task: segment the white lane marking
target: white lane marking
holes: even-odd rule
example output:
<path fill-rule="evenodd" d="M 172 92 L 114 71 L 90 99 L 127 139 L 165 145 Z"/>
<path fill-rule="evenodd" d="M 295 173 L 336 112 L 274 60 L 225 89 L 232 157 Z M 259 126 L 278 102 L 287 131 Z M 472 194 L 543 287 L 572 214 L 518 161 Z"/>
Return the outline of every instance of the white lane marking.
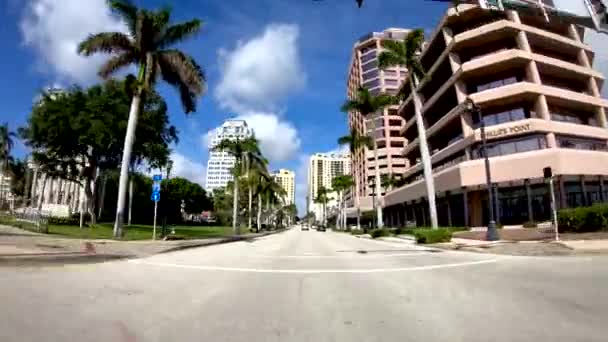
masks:
<path fill-rule="evenodd" d="M 270 269 L 248 268 L 223 267 L 217 266 L 192 265 L 143 261 L 139 260 L 129 260 L 128 262 L 145 265 L 164 267 L 168 267 L 214 271 L 246 272 L 251 273 L 275 273 L 298 274 L 342 273 L 378 273 L 395 272 L 418 271 L 448 268 L 463 267 L 497 262 L 497 259 L 490 259 L 486 260 L 458 263 L 419 266 L 396 268 L 374 269 Z"/>
<path fill-rule="evenodd" d="M 280 255 L 276 256 L 270 255 L 265 255 L 249 256 L 247 257 L 260 258 L 288 258 L 298 259 L 300 258 L 305 259 L 309 258 L 313 259 L 318 258 L 335 258 L 339 259 L 344 258 L 348 259 L 355 258 L 360 258 L 364 259 L 369 258 L 399 257 L 408 256 L 412 256 L 429 255 L 429 253 L 424 251 L 417 251 L 410 253 L 405 253 L 383 254 L 378 254 L 360 253 L 354 252 L 348 255 L 296 255 Z"/>

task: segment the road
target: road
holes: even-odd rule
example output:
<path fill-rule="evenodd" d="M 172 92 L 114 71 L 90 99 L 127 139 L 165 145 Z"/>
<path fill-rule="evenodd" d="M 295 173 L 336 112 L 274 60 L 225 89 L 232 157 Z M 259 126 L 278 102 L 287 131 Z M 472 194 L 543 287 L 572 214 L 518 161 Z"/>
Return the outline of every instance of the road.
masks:
<path fill-rule="evenodd" d="M 433 252 L 411 244 L 368 240 L 333 232 L 300 231 L 293 229 L 287 232 L 254 240 L 163 254 L 144 259 L 116 261 L 100 264 L 34 268 L 0 267 L 0 341 L 248 341 L 464 341 L 608 341 L 608 257 L 516 257 L 446 251 Z"/>

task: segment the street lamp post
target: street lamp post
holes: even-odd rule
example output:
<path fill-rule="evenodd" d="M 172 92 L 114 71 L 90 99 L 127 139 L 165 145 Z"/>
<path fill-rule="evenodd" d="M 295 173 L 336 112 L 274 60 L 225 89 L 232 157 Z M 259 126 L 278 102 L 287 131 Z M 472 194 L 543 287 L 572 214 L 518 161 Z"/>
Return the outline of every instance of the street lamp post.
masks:
<path fill-rule="evenodd" d="M 371 181 L 370 184 L 372 191 L 372 199 L 374 218 L 372 224 L 372 229 L 379 228 L 381 228 L 378 226 L 377 228 L 377 212 L 376 193 L 376 189 L 375 185 L 376 185 L 375 179 Z"/>
<path fill-rule="evenodd" d="M 499 240 L 494 214 L 494 198 L 492 186 L 490 164 L 486 146 L 486 140 L 485 123 L 482 117 L 480 107 L 469 98 L 466 99 L 466 107 L 469 112 L 475 114 L 480 123 L 480 130 L 482 142 L 481 153 L 483 154 L 485 166 L 486 179 L 489 201 L 489 220 L 486 235 L 486 241 L 494 241 Z"/>

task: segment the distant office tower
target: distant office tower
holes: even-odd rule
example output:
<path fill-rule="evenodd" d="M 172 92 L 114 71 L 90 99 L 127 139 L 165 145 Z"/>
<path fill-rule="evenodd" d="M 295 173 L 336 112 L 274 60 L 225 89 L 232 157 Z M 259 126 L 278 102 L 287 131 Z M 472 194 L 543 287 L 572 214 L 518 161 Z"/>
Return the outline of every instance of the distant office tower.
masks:
<path fill-rule="evenodd" d="M 272 175 L 277 183 L 284 189 L 286 193 L 285 200 L 284 204 L 286 205 L 295 204 L 295 174 L 292 170 L 281 169 L 272 173 Z"/>
<path fill-rule="evenodd" d="M 336 153 L 329 154 L 323 153 L 316 153 L 310 159 L 308 169 L 308 194 L 307 194 L 309 210 L 315 213 L 316 219 L 320 220 L 322 216 L 322 205 L 315 203 L 320 186 L 331 190 L 332 184 L 332 179 L 337 176 L 350 174 L 351 170 L 351 161 L 348 154 Z M 333 194 L 330 194 L 331 201 L 327 204 L 328 208 L 335 206 L 337 197 Z"/>
<path fill-rule="evenodd" d="M 396 28 L 389 28 L 381 32 L 375 32 L 367 34 L 361 38 L 354 44 L 347 82 L 347 95 L 349 99 L 354 99 L 358 88 L 362 86 L 368 89 L 372 94 L 377 95 L 381 93 L 396 94 L 407 73 L 407 69 L 403 67 L 392 67 L 382 71 L 378 67 L 378 57 L 382 49 L 382 42 L 388 40 L 403 40 L 411 30 Z M 397 113 L 399 106 L 395 105 L 387 108 L 377 116 L 375 123 L 371 117 L 365 117 L 357 112 L 349 112 L 349 126 L 355 129 L 359 134 L 372 136 L 376 141 L 378 148 L 379 170 L 381 174 L 403 174 L 407 163 L 402 153 L 406 139 L 399 133 L 404 124 L 404 120 Z M 362 148 L 356 152 L 353 158 L 353 169 L 354 180 L 358 182 L 359 196 L 364 197 L 371 196 L 373 191 L 371 185 L 374 180 L 375 168 L 373 153 L 372 149 Z"/>
<path fill-rule="evenodd" d="M 236 161 L 235 157 L 224 151 L 214 153 L 213 149 L 219 142 L 225 139 L 234 140 L 238 138 L 243 139 L 252 135 L 252 131 L 247 125 L 246 121 L 231 119 L 226 121 L 220 126 L 208 133 L 211 138 L 209 144 L 209 158 L 207 166 L 206 185 L 206 190 L 213 193 L 213 189 L 225 187 L 229 181 L 233 180 L 232 170 Z"/>

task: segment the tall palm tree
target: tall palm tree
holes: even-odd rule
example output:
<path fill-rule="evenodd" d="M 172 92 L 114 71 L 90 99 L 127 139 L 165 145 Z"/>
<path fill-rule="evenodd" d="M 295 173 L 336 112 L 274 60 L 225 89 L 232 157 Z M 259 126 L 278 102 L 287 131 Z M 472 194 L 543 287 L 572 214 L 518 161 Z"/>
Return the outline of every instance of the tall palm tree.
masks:
<path fill-rule="evenodd" d="M 385 50 L 379 55 L 378 60 L 379 67 L 382 69 L 397 65 L 406 67 L 408 71 L 409 82 L 414 103 L 415 117 L 418 132 L 419 146 L 422 162 L 430 213 L 431 225 L 434 229 L 438 227 L 436 206 L 434 181 L 432 173 L 432 168 L 425 128 L 421 112 L 422 104 L 419 96 L 417 92 L 418 82 L 426 75 L 419 60 L 418 55 L 424 41 L 424 33 L 422 29 L 417 29 L 408 33 L 403 41 L 384 40 L 383 43 Z"/>
<path fill-rule="evenodd" d="M 249 163 L 249 158 L 259 153 L 259 145 L 257 140 L 254 136 L 249 138 L 232 140 L 230 139 L 225 139 L 219 142 L 212 150 L 217 152 L 224 151 L 235 157 L 236 161 L 235 168 L 234 167 L 235 186 L 233 186 L 233 230 L 235 234 L 239 234 L 238 227 L 238 179 L 245 174 Z"/>
<path fill-rule="evenodd" d="M 247 180 L 247 184 L 249 191 L 249 230 L 252 226 L 252 216 L 253 212 L 252 209 L 253 197 L 257 198 L 256 232 L 259 232 L 261 227 L 262 199 L 262 193 L 269 181 L 271 177 L 268 172 L 266 167 L 267 161 L 258 159 L 257 161 L 264 162 L 249 170 Z"/>
<path fill-rule="evenodd" d="M 332 189 L 337 192 L 338 196 L 338 217 L 337 224 L 338 228 L 346 229 L 346 216 L 344 212 L 344 206 L 343 195 L 344 191 L 352 188 L 354 184 L 352 176 L 348 175 L 341 175 L 333 178 L 332 181 Z"/>
<path fill-rule="evenodd" d="M 0 172 L 4 177 L 8 177 L 8 167 L 11 156 L 10 155 L 12 149 L 14 145 L 13 137 L 14 138 L 16 137 L 16 133 L 10 130 L 7 122 L 0 126 L 0 160 L 2 163 L 2 168 Z M 2 205 L 7 194 L 6 195 L 3 187 L 0 191 L 0 209 Z"/>
<path fill-rule="evenodd" d="M 352 127 L 349 135 L 343 136 L 338 139 L 338 144 L 341 146 L 347 145 L 351 156 L 351 173 L 354 174 L 355 195 L 355 203 L 357 210 L 357 229 L 360 230 L 361 229 L 360 222 L 360 212 L 359 189 L 359 180 L 356 178 L 357 174 L 354 169 L 354 157 L 357 152 L 362 148 L 367 147 L 369 148 L 373 146 L 372 138 L 366 135 L 361 135 Z"/>
<path fill-rule="evenodd" d="M 326 228 L 326 206 L 329 201 L 329 196 L 328 198 L 329 191 L 330 190 L 322 186 L 317 190 L 317 196 L 314 200 L 315 204 L 316 203 L 322 204 L 322 210 L 323 214 L 322 221 L 322 226 Z"/>
<path fill-rule="evenodd" d="M 397 103 L 397 99 L 391 95 L 382 94 L 375 96 L 369 92 L 369 90 L 363 87 L 359 87 L 354 98 L 346 101 L 340 109 L 344 112 L 358 112 L 362 115 L 367 118 L 371 116 L 372 125 L 371 130 L 371 135 L 375 164 L 375 180 L 376 194 L 379 194 L 374 199 L 379 198 L 381 193 L 380 176 L 378 157 L 378 151 L 377 142 L 375 137 L 376 127 L 376 118 L 374 114 L 378 113 L 388 106 Z M 376 205 L 377 211 L 377 225 L 380 229 L 383 227 L 382 209 L 380 205 Z"/>
<path fill-rule="evenodd" d="M 114 237 L 122 236 L 123 219 L 126 198 L 129 164 L 134 141 L 138 115 L 141 109 L 142 99 L 146 92 L 153 87 L 160 77 L 178 90 L 185 113 L 196 112 L 196 99 L 204 92 L 206 81 L 203 71 L 193 58 L 179 50 L 170 47 L 198 33 L 202 22 L 197 19 L 174 25 L 170 23 L 170 10 L 165 8 L 153 11 L 136 7 L 128 0 L 108 0 L 109 6 L 127 25 L 128 33 L 116 32 L 104 32 L 92 34 L 79 44 L 78 53 L 88 56 L 98 53 L 110 54 L 113 56 L 99 69 L 99 75 L 103 78 L 108 78 L 118 70 L 131 65 L 137 65 L 139 69 L 137 80 L 132 82 L 133 94 L 123 152 L 119 184 L 116 219 L 114 229 Z"/>

